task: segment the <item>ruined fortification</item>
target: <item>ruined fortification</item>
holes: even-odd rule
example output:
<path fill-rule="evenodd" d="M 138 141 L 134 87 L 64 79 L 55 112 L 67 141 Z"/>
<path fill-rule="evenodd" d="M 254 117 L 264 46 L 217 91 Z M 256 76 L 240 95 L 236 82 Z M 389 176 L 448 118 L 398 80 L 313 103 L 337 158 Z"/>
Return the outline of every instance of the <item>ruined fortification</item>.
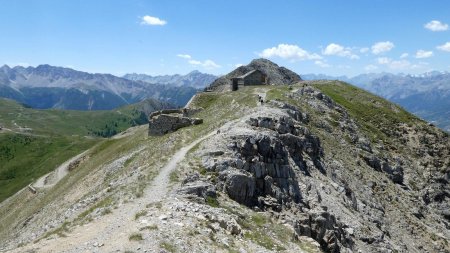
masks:
<path fill-rule="evenodd" d="M 192 118 L 191 116 L 197 112 L 202 109 L 190 109 L 185 108 L 181 109 L 169 109 L 157 111 L 150 114 L 149 119 L 149 128 L 148 135 L 158 136 L 173 132 L 181 128 L 193 125 L 197 125 L 203 123 L 203 120 L 198 118 Z"/>

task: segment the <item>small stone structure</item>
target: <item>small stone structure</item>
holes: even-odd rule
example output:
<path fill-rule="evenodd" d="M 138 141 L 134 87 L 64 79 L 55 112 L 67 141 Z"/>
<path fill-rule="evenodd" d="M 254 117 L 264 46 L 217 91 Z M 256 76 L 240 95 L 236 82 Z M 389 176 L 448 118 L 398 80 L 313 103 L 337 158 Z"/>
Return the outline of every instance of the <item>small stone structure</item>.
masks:
<path fill-rule="evenodd" d="M 253 70 L 241 76 L 231 78 L 232 84 L 231 83 L 231 88 L 233 91 L 238 90 L 239 85 L 240 86 L 255 85 L 263 85 L 267 83 L 267 75 L 262 72 L 263 71 L 257 70 Z"/>
<path fill-rule="evenodd" d="M 149 117 L 149 128 L 148 135 L 158 136 L 173 132 L 181 128 L 193 125 L 197 125 L 203 123 L 203 120 L 198 118 L 191 118 L 191 116 L 197 112 L 202 109 L 190 109 L 184 108 L 182 109 L 169 109 L 153 112 Z"/>

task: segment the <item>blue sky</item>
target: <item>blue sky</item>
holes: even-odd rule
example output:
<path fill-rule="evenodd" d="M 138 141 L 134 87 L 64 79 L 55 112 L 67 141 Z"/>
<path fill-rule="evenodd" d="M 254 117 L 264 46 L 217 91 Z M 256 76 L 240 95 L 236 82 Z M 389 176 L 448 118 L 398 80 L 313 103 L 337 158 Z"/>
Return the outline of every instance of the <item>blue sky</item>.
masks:
<path fill-rule="evenodd" d="M 218 74 L 225 74 L 240 64 L 246 64 L 255 58 L 264 57 L 300 73 L 322 73 L 334 75 L 354 75 L 370 72 L 420 73 L 432 70 L 450 71 L 450 1 L 443 0 L 425 1 L 360 0 L 356 1 L 283 1 L 182 0 L 177 1 L 125 0 L 75 0 L 71 1 L 53 0 L 0 0 L 0 64 L 34 66 L 42 64 L 71 67 L 79 70 L 120 75 L 131 72 L 153 74 L 185 73 L 197 69 L 203 72 Z"/>

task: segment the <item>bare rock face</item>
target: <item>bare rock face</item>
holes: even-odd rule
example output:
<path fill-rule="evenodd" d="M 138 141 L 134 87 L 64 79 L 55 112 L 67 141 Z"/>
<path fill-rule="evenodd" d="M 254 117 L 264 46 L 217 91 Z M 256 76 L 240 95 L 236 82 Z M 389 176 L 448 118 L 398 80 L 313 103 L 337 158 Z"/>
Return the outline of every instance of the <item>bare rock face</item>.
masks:
<path fill-rule="evenodd" d="M 249 206 L 257 206 L 263 209 L 270 208 L 280 210 L 282 205 L 288 205 L 300 203 L 302 197 L 297 183 L 296 173 L 309 174 L 306 162 L 307 159 L 320 168 L 320 158 L 323 153 L 318 138 L 310 134 L 308 130 L 297 124 L 291 117 L 282 116 L 277 118 L 265 117 L 250 118 L 246 123 L 255 128 L 270 129 L 272 134 L 261 134 L 237 137 L 226 146 L 232 154 L 231 158 L 222 160 L 212 166 L 205 164 L 209 170 L 220 172 L 221 187 L 232 199 Z"/>
<path fill-rule="evenodd" d="M 299 75 L 292 71 L 284 67 L 280 67 L 276 64 L 266 59 L 255 59 L 249 64 L 245 66 L 241 66 L 236 69 L 228 74 L 224 76 L 218 78 L 209 86 L 209 90 L 220 91 L 230 90 L 231 78 L 237 77 L 249 72 L 253 70 L 259 70 L 263 72 L 268 78 L 268 84 L 273 85 L 287 85 L 292 84 L 298 82 L 302 80 Z"/>
<path fill-rule="evenodd" d="M 297 108 L 283 103 L 275 102 L 274 104 L 285 113 L 277 116 L 250 116 L 245 122 L 243 127 L 251 129 L 255 132 L 243 134 L 233 134 L 227 139 L 226 146 L 227 150 L 223 152 L 208 152 L 203 165 L 208 171 L 218 173 L 217 190 L 225 193 L 232 199 L 242 204 L 261 210 L 272 211 L 280 213 L 285 212 L 299 213 L 300 216 L 293 217 L 291 221 L 296 235 L 310 237 L 317 241 L 326 252 L 340 252 L 345 247 L 351 248 L 353 243 L 349 233 L 344 229 L 345 225 L 324 209 L 310 209 L 300 189 L 299 178 L 308 177 L 313 173 L 325 174 L 322 161 L 324 154 L 319 138 L 311 133 L 301 122 L 308 122 L 308 115 Z"/>
<path fill-rule="evenodd" d="M 340 244 L 350 249 L 353 245 L 353 242 L 351 238 L 354 232 L 350 229 L 346 229 L 346 226 L 341 222 L 337 221 L 336 217 L 328 212 L 327 212 L 326 208 L 319 210 L 312 210 L 307 213 L 301 214 L 294 224 L 294 229 L 298 235 L 310 237 L 316 240 L 326 252 L 340 252 Z"/>

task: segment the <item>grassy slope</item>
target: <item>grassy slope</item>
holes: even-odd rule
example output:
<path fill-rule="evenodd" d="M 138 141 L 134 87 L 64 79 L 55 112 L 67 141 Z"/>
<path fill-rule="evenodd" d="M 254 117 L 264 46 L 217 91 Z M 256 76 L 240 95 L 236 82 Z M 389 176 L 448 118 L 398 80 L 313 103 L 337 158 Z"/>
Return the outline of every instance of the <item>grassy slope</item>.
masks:
<path fill-rule="evenodd" d="M 0 126 L 11 130 L 3 130 L 0 134 L 0 202 L 41 176 L 55 169 L 58 165 L 77 154 L 89 148 L 97 142 L 102 141 L 102 137 L 107 137 L 124 130 L 134 125 L 145 123 L 141 113 L 132 106 L 124 107 L 114 111 L 90 111 L 48 110 L 39 110 L 27 108 L 11 100 L 0 99 Z M 32 128 L 26 131 L 22 128 Z"/>
<path fill-rule="evenodd" d="M 402 108 L 386 100 L 349 84 L 336 81 L 334 82 L 317 82 L 312 84 L 317 88 L 330 97 L 337 103 L 346 108 L 350 115 L 365 132 L 369 136 L 373 142 L 380 140 L 389 145 L 391 142 L 392 131 L 395 126 L 402 123 L 409 125 L 409 126 L 424 122 Z"/>

